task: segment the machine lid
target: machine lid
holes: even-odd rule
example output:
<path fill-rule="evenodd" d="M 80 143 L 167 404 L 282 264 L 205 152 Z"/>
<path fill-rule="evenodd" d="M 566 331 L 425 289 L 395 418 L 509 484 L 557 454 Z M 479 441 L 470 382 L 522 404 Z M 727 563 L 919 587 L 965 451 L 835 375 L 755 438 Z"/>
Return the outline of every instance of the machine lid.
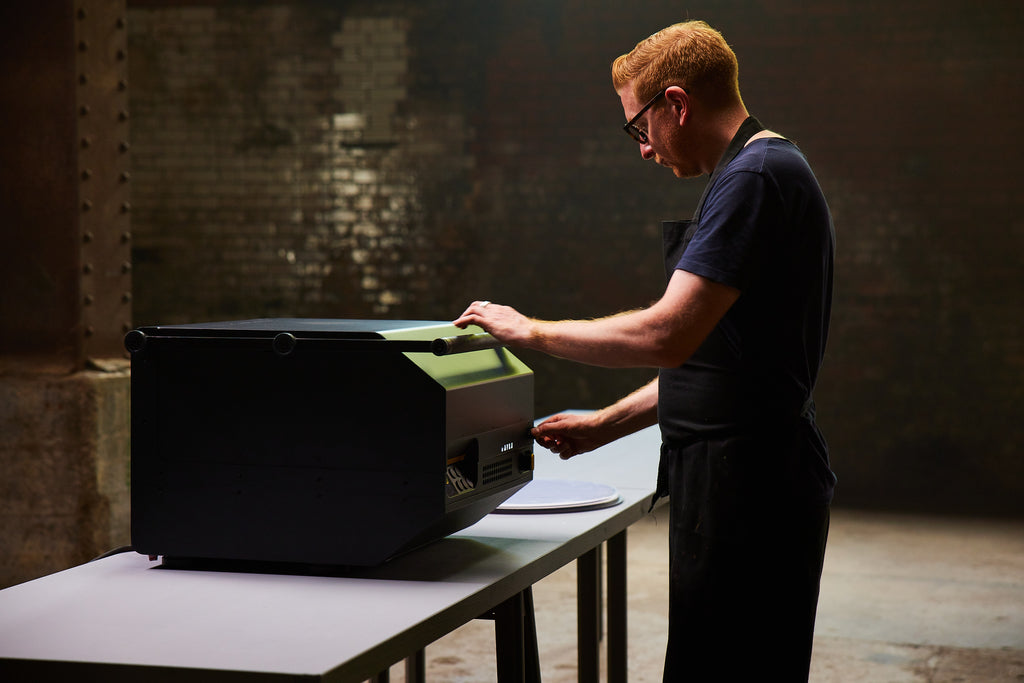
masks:
<path fill-rule="evenodd" d="M 451 328 L 450 322 L 433 321 L 385 320 L 291 318 L 263 318 L 256 319 L 168 325 L 147 326 L 140 328 L 145 334 L 174 337 L 223 337 L 272 337 L 281 333 L 291 333 L 307 338 L 358 339 L 384 339 L 391 333 L 399 331 L 410 333 L 406 335 L 425 339 L 433 339 L 439 335 L 439 328 Z M 416 334 L 417 329 L 423 331 L 422 336 Z"/>

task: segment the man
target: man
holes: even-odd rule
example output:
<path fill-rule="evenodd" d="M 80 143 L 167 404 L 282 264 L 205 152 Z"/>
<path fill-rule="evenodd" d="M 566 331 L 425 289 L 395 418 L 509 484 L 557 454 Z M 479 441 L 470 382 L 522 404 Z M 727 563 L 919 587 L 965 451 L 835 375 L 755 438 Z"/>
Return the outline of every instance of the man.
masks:
<path fill-rule="evenodd" d="M 736 57 L 720 34 L 701 21 L 668 26 L 613 62 L 613 83 L 627 117 L 626 131 L 640 146 L 641 155 L 671 169 L 679 178 L 712 175 L 692 221 L 665 222 L 667 289 L 651 307 L 596 320 L 555 322 L 530 319 L 512 308 L 483 301 L 473 302 L 454 324 L 477 324 L 510 346 L 530 348 L 575 361 L 609 367 L 648 366 L 660 368 L 658 379 L 614 404 L 588 415 L 555 415 L 534 429 L 536 440 L 566 459 L 658 422 L 663 438 L 658 493 L 670 496 L 670 624 L 664 676 L 666 681 L 807 680 L 815 614 L 834 482 L 824 440 L 815 423 L 812 392 L 824 352 L 830 314 L 834 236 L 828 208 L 807 161 L 794 145 L 749 117 L 739 92 Z"/>

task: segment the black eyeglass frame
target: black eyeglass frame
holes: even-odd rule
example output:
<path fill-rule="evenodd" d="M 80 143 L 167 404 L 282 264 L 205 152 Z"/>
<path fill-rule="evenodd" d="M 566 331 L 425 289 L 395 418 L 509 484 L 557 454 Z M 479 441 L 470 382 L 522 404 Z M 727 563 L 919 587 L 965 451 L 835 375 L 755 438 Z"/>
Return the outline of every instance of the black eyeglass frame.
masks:
<path fill-rule="evenodd" d="M 641 108 L 638 113 L 623 125 L 623 131 L 639 144 L 648 144 L 648 138 L 647 131 L 643 130 L 636 126 L 636 122 L 642 117 L 645 112 L 649 109 L 661 98 L 665 95 L 668 88 L 673 86 L 666 86 Z M 684 92 L 689 92 L 684 88 L 682 88 Z"/>

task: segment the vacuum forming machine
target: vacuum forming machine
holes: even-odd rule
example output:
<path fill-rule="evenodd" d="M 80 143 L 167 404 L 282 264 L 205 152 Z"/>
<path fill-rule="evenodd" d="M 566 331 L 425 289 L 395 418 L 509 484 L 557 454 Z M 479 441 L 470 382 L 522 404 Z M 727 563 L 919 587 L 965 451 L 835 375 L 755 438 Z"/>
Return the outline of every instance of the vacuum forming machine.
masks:
<path fill-rule="evenodd" d="M 533 372 L 489 335 L 468 333 L 443 322 L 315 319 L 259 319 L 213 323 L 142 327 L 125 336 L 132 363 L 131 523 L 133 548 L 139 553 L 171 559 L 228 560 L 335 565 L 374 565 L 474 524 L 532 480 Z"/>

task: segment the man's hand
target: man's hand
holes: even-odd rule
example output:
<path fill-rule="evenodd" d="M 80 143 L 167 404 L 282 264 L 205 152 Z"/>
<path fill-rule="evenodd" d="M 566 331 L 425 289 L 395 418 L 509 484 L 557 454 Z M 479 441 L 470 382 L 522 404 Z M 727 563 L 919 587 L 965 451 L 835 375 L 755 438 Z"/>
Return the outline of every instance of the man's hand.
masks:
<path fill-rule="evenodd" d="M 534 321 L 520 313 L 512 307 L 499 305 L 486 301 L 475 301 L 452 323 L 462 329 L 470 325 L 475 325 L 480 327 L 497 339 L 510 346 L 521 347 L 526 346 L 533 336 Z"/>
<path fill-rule="evenodd" d="M 533 429 L 532 433 L 538 444 L 559 455 L 560 459 L 567 460 L 576 455 L 594 450 L 614 440 L 615 435 L 601 426 L 595 418 L 595 414 L 578 415 L 572 414 L 558 414 L 546 420 Z"/>
<path fill-rule="evenodd" d="M 644 386 L 610 406 L 594 412 L 581 414 L 564 413 L 553 416 L 535 427 L 532 432 L 538 444 L 556 453 L 564 460 L 579 454 L 591 451 L 627 435 L 657 423 L 658 381 L 657 377 Z"/>

